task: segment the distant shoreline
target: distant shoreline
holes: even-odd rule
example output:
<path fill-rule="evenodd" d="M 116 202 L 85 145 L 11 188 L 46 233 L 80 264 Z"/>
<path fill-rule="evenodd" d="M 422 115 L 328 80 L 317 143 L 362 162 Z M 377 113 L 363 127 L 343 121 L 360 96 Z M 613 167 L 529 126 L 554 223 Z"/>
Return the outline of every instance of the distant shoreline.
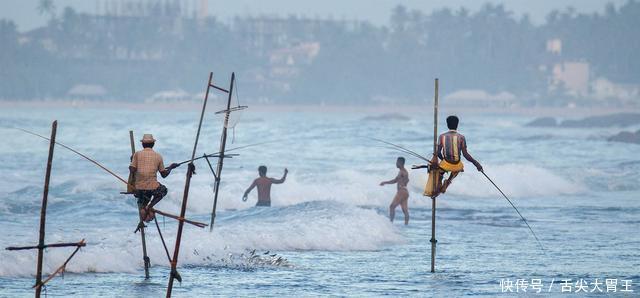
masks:
<path fill-rule="evenodd" d="M 0 108 L 5 109 L 9 108 L 20 109 L 39 108 L 111 109 L 163 111 L 167 110 L 180 111 L 198 111 L 201 106 L 200 102 L 191 101 L 185 102 L 144 103 L 140 102 L 106 101 L 58 100 L 40 100 L 26 101 L 0 100 Z M 425 115 L 431 115 L 433 111 L 431 106 L 426 103 L 422 105 L 414 103 L 406 104 L 386 104 L 352 105 L 341 106 L 336 104 L 272 104 L 254 103 L 249 105 L 251 111 L 264 112 L 304 112 L 357 113 L 378 115 L 383 114 L 400 114 L 415 117 L 416 113 L 422 110 Z M 471 115 L 484 114 L 520 115 L 533 117 L 548 116 L 579 117 L 627 112 L 640 112 L 640 107 L 515 107 L 453 107 L 445 105 L 440 107 L 441 111 L 447 113 L 467 114 Z"/>

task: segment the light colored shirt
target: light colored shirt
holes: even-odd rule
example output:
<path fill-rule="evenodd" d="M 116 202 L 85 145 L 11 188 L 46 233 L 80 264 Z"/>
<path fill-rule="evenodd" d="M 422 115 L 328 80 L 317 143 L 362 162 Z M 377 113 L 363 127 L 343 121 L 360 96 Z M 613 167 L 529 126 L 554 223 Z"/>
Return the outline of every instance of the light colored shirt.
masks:
<path fill-rule="evenodd" d="M 144 148 L 144 149 L 135 153 L 132 160 L 131 165 L 132 167 L 136 168 L 135 177 L 135 187 L 139 190 L 155 190 L 159 185 L 157 178 L 157 172 L 166 170 L 165 169 L 162 156 L 151 148 Z"/>

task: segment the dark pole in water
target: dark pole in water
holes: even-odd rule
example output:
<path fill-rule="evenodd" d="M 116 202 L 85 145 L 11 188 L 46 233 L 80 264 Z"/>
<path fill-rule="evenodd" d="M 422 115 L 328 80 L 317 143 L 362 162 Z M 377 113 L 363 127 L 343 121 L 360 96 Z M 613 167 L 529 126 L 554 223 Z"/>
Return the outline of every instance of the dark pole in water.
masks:
<path fill-rule="evenodd" d="M 435 272 L 435 261 L 436 245 L 437 241 L 435 237 L 436 205 L 436 199 L 437 195 L 433 195 L 432 198 L 432 236 L 430 240 L 431 244 L 431 273 Z M 436 77 L 435 82 L 434 112 L 434 131 L 433 150 L 434 158 L 437 158 L 437 144 L 438 132 L 437 128 L 438 114 L 438 80 Z M 439 168 L 432 164 L 431 169 L 433 173 L 433 194 L 437 194 L 438 175 Z"/>
<path fill-rule="evenodd" d="M 191 162 L 189 162 L 186 177 L 180 215 L 180 219 L 184 219 L 187 205 L 191 178 L 193 174 L 193 160 L 195 157 L 200 133 L 208 98 L 209 92 L 212 85 L 212 72 L 210 72 L 204 100 L 200 117 L 196 136 L 191 158 Z M 176 278 L 181 282 L 181 278 L 178 274 L 176 269 L 177 265 L 184 222 L 184 220 L 179 220 L 173 257 L 171 260 L 171 269 L 166 298 L 167 297 L 171 297 L 173 283 Z"/>
<path fill-rule="evenodd" d="M 127 193 L 133 193 L 135 190 L 134 183 L 135 185 L 135 175 L 134 173 L 130 173 L 127 183 Z M 135 152 L 135 147 L 133 131 L 131 129 L 129 132 L 131 150 L 132 154 L 132 159 Z"/>
<path fill-rule="evenodd" d="M 231 103 L 235 78 L 235 73 L 232 72 L 230 86 L 228 94 L 228 100 L 225 113 L 224 124 L 221 137 L 221 142 L 220 146 L 218 162 L 216 171 L 214 189 L 214 202 L 213 204 L 210 222 L 210 233 L 213 229 L 216 213 L 217 203 L 221 178 L 221 171 L 222 171 L 226 145 L 227 135 L 227 128 L 231 111 Z"/>
<path fill-rule="evenodd" d="M 37 268 L 36 272 L 35 297 L 40 297 L 42 288 L 41 286 L 42 282 L 42 272 L 43 258 L 45 243 L 45 234 L 46 212 L 47 207 L 49 186 L 51 173 L 53 156 L 55 144 L 55 140 L 57 128 L 57 120 L 52 123 L 52 128 L 50 140 L 50 144 L 47 165 L 46 170 L 42 203 L 40 217 L 39 241 L 38 245 Z"/>
<path fill-rule="evenodd" d="M 78 251 L 82 247 L 86 246 L 84 239 L 76 243 L 65 243 L 45 244 L 46 224 L 46 213 L 48 202 L 48 196 L 52 165 L 55 144 L 57 144 L 55 140 L 57 131 L 57 120 L 52 123 L 51 137 L 47 138 L 43 136 L 37 135 L 50 141 L 49 151 L 45 176 L 43 195 L 40 217 L 39 240 L 38 245 L 34 246 L 6 247 L 5 249 L 10 251 L 36 249 L 38 250 L 36 269 L 36 281 L 34 286 L 35 290 L 35 297 L 39 298 L 41 295 L 42 287 L 58 274 L 63 273 L 68 263 Z M 44 255 L 44 250 L 48 248 L 69 247 L 74 245 L 77 249 L 70 255 L 64 263 L 43 281 L 42 278 L 42 271 Z"/>
<path fill-rule="evenodd" d="M 142 207 L 138 205 L 138 212 L 140 220 L 140 229 L 141 239 L 143 254 L 143 258 L 145 274 L 145 279 L 148 279 L 149 277 L 150 259 L 147 254 L 146 242 L 146 238 L 144 229 L 144 225 L 142 216 L 140 213 L 139 208 Z M 127 192 L 133 193 L 135 189 L 134 188 L 134 175 L 130 175 L 128 182 L 127 188 Z M 135 153 L 135 147 L 133 131 L 130 130 L 129 133 L 132 157 Z"/>

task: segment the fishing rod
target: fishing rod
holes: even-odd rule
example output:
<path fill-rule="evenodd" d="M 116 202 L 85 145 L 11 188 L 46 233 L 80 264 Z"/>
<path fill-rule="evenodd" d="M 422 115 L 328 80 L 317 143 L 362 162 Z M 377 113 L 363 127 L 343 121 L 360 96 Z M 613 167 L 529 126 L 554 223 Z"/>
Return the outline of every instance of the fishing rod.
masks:
<path fill-rule="evenodd" d="M 484 171 L 480 171 L 502 195 L 510 204 L 515 210 L 524 222 L 536 240 L 542 251 L 544 252 L 545 250 L 537 236 L 525 218 L 520 212 L 517 208 L 512 202 L 505 194 L 493 181 Z"/>
<path fill-rule="evenodd" d="M 422 159 L 422 158 L 416 156 L 407 151 L 395 147 L 389 146 L 378 146 L 376 147 L 383 148 L 400 152 L 408 154 L 417 158 Z M 422 165 L 420 166 L 413 165 L 412 169 L 416 169 L 418 167 L 422 168 L 423 167 L 427 167 Z"/>
<path fill-rule="evenodd" d="M 97 166 L 113 176 L 125 184 L 134 187 L 130 184 L 124 179 L 98 162 L 84 154 L 66 145 L 56 141 L 55 143 L 68 150 L 84 158 Z M 255 146 L 271 143 L 279 141 L 280 140 L 273 140 L 275 141 L 270 141 L 251 144 L 237 147 L 225 151 L 233 151 Z M 47 140 L 51 140 L 44 136 L 34 132 L 24 129 L 15 127 L 15 129 L 19 130 L 24 132 L 41 138 Z M 214 153 L 212 154 L 206 154 L 200 157 L 194 158 L 193 160 L 198 160 L 207 157 L 218 157 L 220 153 Z M 178 166 L 192 161 L 191 159 L 178 163 Z M 231 156 L 236 156 L 239 154 L 229 154 L 224 157 Z"/>
<path fill-rule="evenodd" d="M 238 150 L 242 149 L 261 145 L 265 144 L 274 143 L 279 141 L 281 140 L 272 140 L 274 141 L 269 141 L 257 143 L 241 146 L 226 150 L 226 152 Z M 216 152 L 218 153 L 207 154 L 203 154 L 202 156 L 194 158 L 193 161 L 205 158 L 214 157 L 218 157 L 220 156 L 220 152 Z M 193 160 L 189 159 L 178 163 L 176 164 L 180 165 L 191 162 Z M 225 154 L 224 157 L 229 157 L 238 156 L 238 154 Z"/>
<path fill-rule="evenodd" d="M 399 145 L 390 142 L 375 138 L 369 137 L 365 137 L 365 138 L 379 142 L 389 145 L 396 148 L 398 150 L 411 155 L 422 160 L 426 161 L 427 163 L 431 163 L 431 161 L 425 157 L 417 153 Z"/>
<path fill-rule="evenodd" d="M 70 147 L 59 142 L 55 141 L 55 144 L 57 144 L 70 151 L 86 159 L 113 176 L 122 182 L 127 185 L 130 185 L 127 181 L 104 166 L 93 159 L 74 149 Z M 14 128 L 24 132 L 50 141 L 50 139 L 46 137 L 31 131 L 25 129 L 19 128 Z"/>

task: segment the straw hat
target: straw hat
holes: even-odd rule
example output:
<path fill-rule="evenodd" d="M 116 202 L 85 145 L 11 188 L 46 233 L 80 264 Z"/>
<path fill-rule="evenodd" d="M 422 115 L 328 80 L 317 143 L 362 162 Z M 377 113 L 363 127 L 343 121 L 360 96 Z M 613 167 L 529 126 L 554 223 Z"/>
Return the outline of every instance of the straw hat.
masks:
<path fill-rule="evenodd" d="M 142 143 L 153 143 L 157 140 L 154 139 L 152 134 L 144 134 L 142 139 L 141 140 Z"/>

